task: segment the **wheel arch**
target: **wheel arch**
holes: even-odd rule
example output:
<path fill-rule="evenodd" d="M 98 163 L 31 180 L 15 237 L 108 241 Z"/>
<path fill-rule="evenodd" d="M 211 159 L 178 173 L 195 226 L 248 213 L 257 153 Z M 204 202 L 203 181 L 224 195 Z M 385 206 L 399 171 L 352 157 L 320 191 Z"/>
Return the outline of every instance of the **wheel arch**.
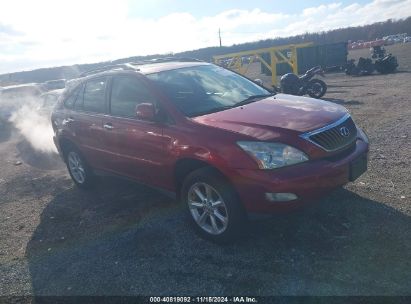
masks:
<path fill-rule="evenodd" d="M 198 169 L 205 168 L 209 168 L 217 174 L 227 182 L 233 189 L 233 190 L 237 192 L 234 186 L 231 182 L 229 178 L 219 169 L 215 166 L 205 161 L 194 158 L 182 158 L 176 161 L 174 168 L 174 174 L 175 188 L 177 197 L 180 197 L 181 190 L 185 177 L 192 172 Z"/>
<path fill-rule="evenodd" d="M 67 155 L 66 156 L 67 150 L 70 146 L 75 147 L 76 147 L 75 143 L 71 140 L 65 137 L 60 137 L 58 141 L 61 153 L 64 160 L 65 160 Z"/>

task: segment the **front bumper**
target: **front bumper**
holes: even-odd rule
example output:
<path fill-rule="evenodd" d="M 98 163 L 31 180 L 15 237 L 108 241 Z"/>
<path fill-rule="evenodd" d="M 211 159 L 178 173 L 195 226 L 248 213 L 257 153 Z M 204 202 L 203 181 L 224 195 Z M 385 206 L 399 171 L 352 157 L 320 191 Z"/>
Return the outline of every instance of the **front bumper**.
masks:
<path fill-rule="evenodd" d="M 279 213 L 292 210 L 298 208 L 323 196 L 332 190 L 349 182 L 350 176 L 350 164 L 351 162 L 368 153 L 368 143 L 360 139 L 357 139 L 354 151 L 348 155 L 338 160 L 314 160 L 288 167 L 281 168 L 276 170 L 259 170 L 237 169 L 234 174 L 235 177 L 232 182 L 238 193 L 243 204 L 248 212 L 253 213 Z M 271 202 L 266 198 L 266 193 L 294 193 L 299 197 L 295 200 L 284 202 L 279 201 Z"/>

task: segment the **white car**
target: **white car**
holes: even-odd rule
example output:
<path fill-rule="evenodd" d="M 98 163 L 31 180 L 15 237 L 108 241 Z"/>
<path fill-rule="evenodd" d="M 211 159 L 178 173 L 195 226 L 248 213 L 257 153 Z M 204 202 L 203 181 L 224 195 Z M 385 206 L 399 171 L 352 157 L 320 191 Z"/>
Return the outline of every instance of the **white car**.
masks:
<path fill-rule="evenodd" d="M 59 97 L 63 93 L 64 89 L 59 89 L 57 90 L 49 91 L 41 95 L 40 96 L 40 102 L 38 110 L 43 113 L 51 114 L 52 111 L 57 102 Z"/>
<path fill-rule="evenodd" d="M 6 120 L 10 118 L 13 112 L 20 108 L 24 104 L 31 102 L 39 97 L 43 92 L 41 88 L 36 84 L 24 84 L 22 85 L 15 85 L 1 88 L 3 89 L 0 92 L 0 105 L 1 103 L 0 112 L 0 118 Z"/>

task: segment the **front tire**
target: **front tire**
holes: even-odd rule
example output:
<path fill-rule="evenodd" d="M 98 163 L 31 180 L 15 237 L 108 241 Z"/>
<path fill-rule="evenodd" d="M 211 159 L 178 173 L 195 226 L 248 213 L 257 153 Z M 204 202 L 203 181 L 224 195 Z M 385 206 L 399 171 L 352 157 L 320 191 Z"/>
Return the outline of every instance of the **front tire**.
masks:
<path fill-rule="evenodd" d="M 73 181 L 79 188 L 86 189 L 90 189 L 94 185 L 94 181 L 95 177 L 91 169 L 77 148 L 73 147 L 74 146 L 69 146 L 65 152 L 65 158 L 67 167 L 70 175 Z"/>
<path fill-rule="evenodd" d="M 238 237 L 246 221 L 245 212 L 241 204 L 235 191 L 229 183 L 215 170 L 211 168 L 201 168 L 193 172 L 186 177 L 183 183 L 181 194 L 182 200 L 186 207 L 189 220 L 196 232 L 203 238 L 219 243 L 223 243 L 231 241 Z"/>
<path fill-rule="evenodd" d="M 320 98 L 325 95 L 325 94 L 327 90 L 327 86 L 325 82 L 319 79 L 313 79 L 311 80 L 310 80 L 308 85 L 307 92 L 310 97 L 319 99 Z"/>

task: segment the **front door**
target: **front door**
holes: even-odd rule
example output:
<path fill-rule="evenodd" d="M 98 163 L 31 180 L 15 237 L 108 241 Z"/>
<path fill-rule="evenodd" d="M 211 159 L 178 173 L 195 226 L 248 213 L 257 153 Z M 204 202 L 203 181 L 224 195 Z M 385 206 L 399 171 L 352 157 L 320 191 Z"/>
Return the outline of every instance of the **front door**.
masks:
<path fill-rule="evenodd" d="M 162 169 L 165 160 L 166 146 L 168 142 L 167 138 L 163 136 L 163 125 L 159 123 L 151 121 L 144 121 L 136 119 L 136 106 L 140 103 L 152 103 L 156 105 L 156 101 L 145 85 L 145 82 L 137 76 L 122 76 L 114 76 L 111 82 L 110 107 L 110 115 L 103 118 L 103 126 L 105 134 L 105 144 L 110 147 L 111 156 L 109 166 L 111 171 L 143 182 L 160 186 L 161 181 L 156 178 Z"/>

